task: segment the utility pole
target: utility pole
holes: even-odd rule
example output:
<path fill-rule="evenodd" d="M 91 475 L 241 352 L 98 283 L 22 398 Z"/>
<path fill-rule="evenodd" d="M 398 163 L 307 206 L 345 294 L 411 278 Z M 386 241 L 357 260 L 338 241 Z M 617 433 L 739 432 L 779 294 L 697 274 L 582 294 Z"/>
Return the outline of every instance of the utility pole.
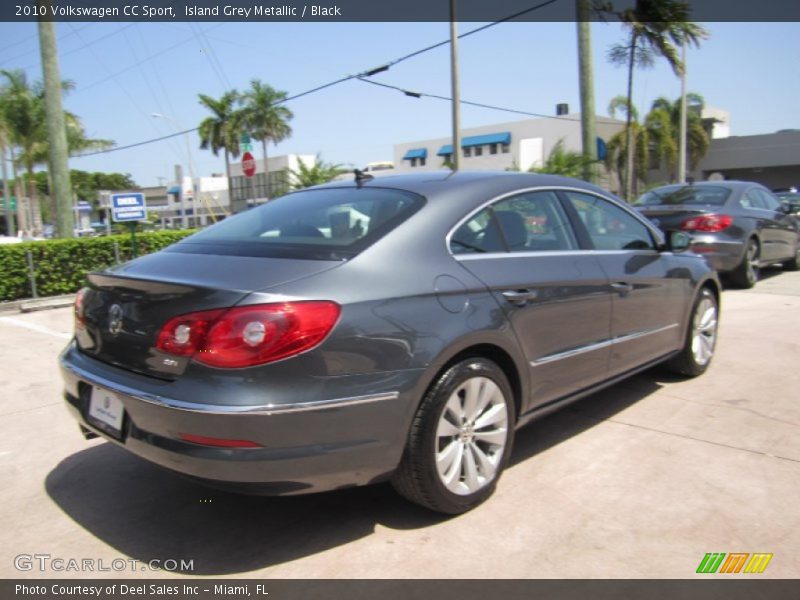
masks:
<path fill-rule="evenodd" d="M 681 93 L 680 116 L 679 141 L 678 174 L 678 183 L 685 183 L 686 179 L 687 131 L 687 103 L 686 80 L 686 42 L 684 41 L 682 45 L 682 53 L 681 60 L 683 67 L 681 71 Z"/>
<path fill-rule="evenodd" d="M 451 72 L 452 102 L 452 124 L 453 130 L 452 135 L 453 141 L 452 168 L 454 172 L 459 171 L 461 146 L 460 107 L 460 91 L 458 61 L 458 40 L 456 18 L 456 0 L 450 0 L 450 20 Z"/>
<path fill-rule="evenodd" d="M 53 22 L 44 21 L 41 16 L 38 23 L 40 48 L 44 79 L 46 116 L 48 136 L 50 174 L 52 178 L 56 212 L 56 235 L 63 238 L 74 237 L 75 233 L 74 217 L 72 203 L 72 190 L 68 165 L 68 150 L 61 92 L 61 82 L 56 44 L 55 30 Z M 43 0 L 39 6 L 49 6 L 49 0 Z"/>
<path fill-rule="evenodd" d="M 591 0 L 577 0 L 577 27 L 579 70 L 579 86 L 580 92 L 582 149 L 585 162 L 583 169 L 583 178 L 589 182 L 594 182 L 596 178 L 595 167 L 594 163 L 598 160 L 597 149 L 596 118 L 594 98 L 593 71 L 590 30 L 591 24 Z"/>

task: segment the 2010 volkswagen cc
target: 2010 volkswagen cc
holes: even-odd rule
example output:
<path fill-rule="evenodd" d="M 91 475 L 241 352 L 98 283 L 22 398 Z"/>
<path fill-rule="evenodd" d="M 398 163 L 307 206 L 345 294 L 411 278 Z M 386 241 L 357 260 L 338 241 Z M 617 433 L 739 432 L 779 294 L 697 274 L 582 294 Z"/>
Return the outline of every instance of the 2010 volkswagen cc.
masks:
<path fill-rule="evenodd" d="M 491 495 L 507 462 L 516 428 L 557 407 L 662 361 L 689 377 L 703 373 L 714 356 L 721 287 L 703 258 L 682 251 L 690 242 L 683 233 L 667 241 L 648 221 L 600 188 L 567 178 L 517 173 L 433 173 L 340 182 L 296 192 L 224 221 L 159 252 L 91 275 L 75 303 L 75 336 L 60 358 L 67 403 L 87 437 L 100 436 L 151 462 L 215 486 L 263 494 L 300 494 L 389 480 L 402 495 L 433 510 L 452 514 L 469 510 Z"/>

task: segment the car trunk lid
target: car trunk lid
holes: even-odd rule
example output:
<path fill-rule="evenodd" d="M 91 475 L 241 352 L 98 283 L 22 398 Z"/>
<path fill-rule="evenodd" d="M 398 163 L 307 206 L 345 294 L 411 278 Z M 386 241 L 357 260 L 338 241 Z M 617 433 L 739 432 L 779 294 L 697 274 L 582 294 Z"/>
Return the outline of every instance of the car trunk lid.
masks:
<path fill-rule="evenodd" d="M 157 334 L 170 318 L 191 312 L 232 307 L 254 291 L 271 288 L 342 265 L 340 261 L 328 261 L 186 254 L 159 252 L 107 270 L 89 275 L 89 288 L 83 298 L 83 323 L 76 327 L 76 341 L 81 351 L 97 359 L 120 368 L 165 379 L 174 379 L 184 372 L 190 359 L 168 355 L 156 349 Z"/>
<path fill-rule="evenodd" d="M 680 229 L 681 225 L 686 219 L 703 214 L 709 214 L 713 212 L 713 207 L 705 206 L 692 206 L 682 205 L 678 206 L 662 205 L 653 205 L 651 206 L 636 206 L 635 208 L 655 225 L 664 231 Z"/>

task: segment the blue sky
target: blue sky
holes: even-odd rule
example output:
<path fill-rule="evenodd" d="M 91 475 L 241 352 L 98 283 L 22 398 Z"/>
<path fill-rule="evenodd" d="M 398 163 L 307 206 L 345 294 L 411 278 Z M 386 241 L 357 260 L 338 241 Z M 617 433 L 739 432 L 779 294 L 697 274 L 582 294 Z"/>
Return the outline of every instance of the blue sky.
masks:
<path fill-rule="evenodd" d="M 58 23 L 57 27 L 62 78 L 74 80 L 76 87 L 65 99 L 65 107 L 80 116 L 89 135 L 125 145 L 198 125 L 206 113 L 197 100 L 198 92 L 218 96 L 229 88 L 245 89 L 253 77 L 293 94 L 378 65 L 448 37 L 448 23 L 257 24 L 253 23 Z M 767 133 L 800 126 L 800 82 L 796 65 L 800 63 L 800 23 L 707 23 L 711 38 L 688 56 L 688 89 L 704 96 L 708 104 L 730 110 L 733 135 Z M 354 80 L 291 102 L 294 136 L 269 150 L 271 155 L 288 153 L 321 154 L 325 160 L 360 166 L 370 161 L 391 159 L 393 143 L 449 135 L 450 104 L 437 100 L 412 98 Z M 579 111 L 575 23 L 506 23 L 460 40 L 462 99 L 552 115 L 558 102 L 568 102 L 572 111 Z M 188 163 L 184 140 L 177 139 L 70 162 L 72 169 L 130 172 L 139 185 L 152 185 L 172 178 L 174 163 Z M 449 48 L 445 46 L 404 62 L 375 77 L 380 81 L 413 90 L 450 96 Z M 610 98 L 625 92 L 625 70 L 610 65 L 605 58 L 608 47 L 624 38 L 618 24 L 592 24 L 597 112 L 605 115 Z M 0 69 L 24 68 L 33 79 L 42 77 L 35 23 L 0 23 Z M 661 59 L 654 68 L 636 73 L 634 101 L 642 113 L 657 96 L 678 97 L 681 83 Z M 518 119 L 515 115 L 465 106 L 461 115 L 464 128 Z M 224 171 L 223 159 L 199 148 L 199 139 L 191 137 L 191 153 L 197 175 Z M 461 34 L 481 24 L 460 23 Z M 154 112 L 170 115 L 174 120 L 152 118 Z"/>

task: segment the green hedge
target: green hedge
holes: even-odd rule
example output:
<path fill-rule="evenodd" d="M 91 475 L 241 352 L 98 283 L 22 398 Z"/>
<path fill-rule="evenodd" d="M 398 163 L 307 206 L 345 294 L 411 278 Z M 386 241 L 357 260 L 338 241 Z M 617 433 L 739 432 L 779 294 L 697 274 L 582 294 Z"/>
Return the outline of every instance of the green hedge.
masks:
<path fill-rule="evenodd" d="M 26 253 L 31 251 L 36 275 L 37 294 L 42 297 L 75 292 L 84 285 L 87 273 L 105 268 L 115 264 L 114 243 L 118 243 L 120 262 L 124 262 L 132 258 L 130 235 L 114 235 L 105 237 L 50 240 L 0 245 L 0 300 L 5 301 L 32 297 Z M 155 252 L 172 244 L 194 232 L 192 231 L 156 231 L 136 234 L 139 255 Z"/>

